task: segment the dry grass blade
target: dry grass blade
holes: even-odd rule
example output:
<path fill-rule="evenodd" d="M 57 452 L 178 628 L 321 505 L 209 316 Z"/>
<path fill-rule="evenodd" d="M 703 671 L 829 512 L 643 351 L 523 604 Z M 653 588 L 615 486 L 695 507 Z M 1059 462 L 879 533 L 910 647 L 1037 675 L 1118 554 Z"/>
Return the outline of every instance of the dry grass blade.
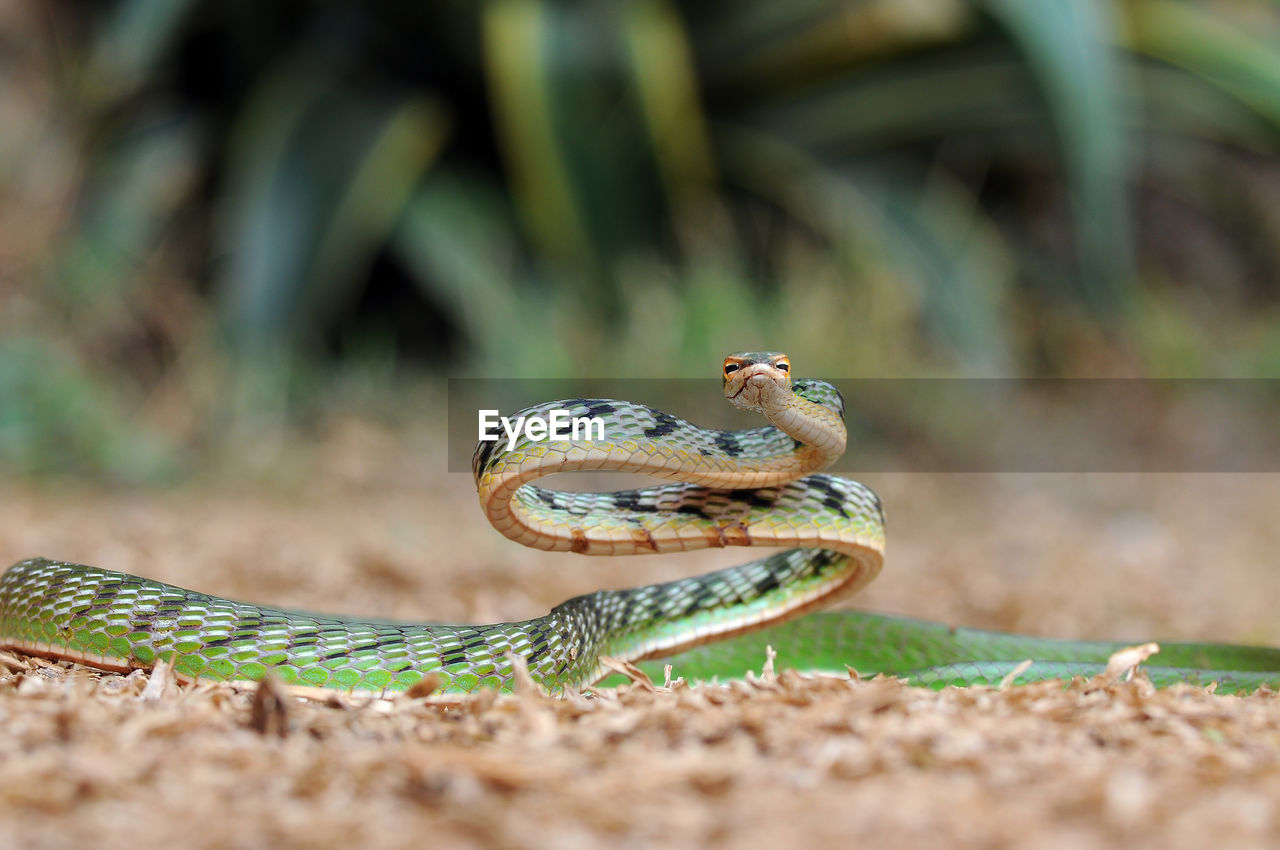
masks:
<path fill-rule="evenodd" d="M 1014 667 L 1009 673 L 1004 676 L 998 686 L 1000 690 L 1005 690 L 1012 686 L 1016 682 L 1017 678 L 1029 669 L 1033 663 L 1033 659 L 1025 659 Z"/>
<path fill-rule="evenodd" d="M 647 691 L 655 693 L 659 690 L 650 677 L 632 663 L 611 657 L 602 655 L 599 659 L 601 666 L 627 677 L 632 683 Z"/>
<path fill-rule="evenodd" d="M 151 670 L 145 686 L 139 697 L 142 701 L 153 702 L 160 700 L 165 694 L 170 682 L 174 680 L 172 664 L 164 659 L 157 659 Z"/>
<path fill-rule="evenodd" d="M 439 675 L 433 672 L 425 675 L 419 681 L 415 683 L 406 690 L 406 695 L 412 699 L 417 699 L 429 697 L 441 688 L 442 681 Z"/>
<path fill-rule="evenodd" d="M 258 683 L 252 700 L 249 721 L 249 727 L 262 735 L 274 735 L 283 739 L 288 733 L 289 707 L 287 703 L 288 697 L 275 678 L 269 672 Z"/>
<path fill-rule="evenodd" d="M 1110 656 L 1103 676 L 1111 681 L 1119 681 L 1122 677 L 1126 681 L 1130 680 L 1137 667 L 1152 656 L 1158 653 L 1160 648 L 1157 643 L 1152 642 L 1129 647 L 1117 651 Z"/>

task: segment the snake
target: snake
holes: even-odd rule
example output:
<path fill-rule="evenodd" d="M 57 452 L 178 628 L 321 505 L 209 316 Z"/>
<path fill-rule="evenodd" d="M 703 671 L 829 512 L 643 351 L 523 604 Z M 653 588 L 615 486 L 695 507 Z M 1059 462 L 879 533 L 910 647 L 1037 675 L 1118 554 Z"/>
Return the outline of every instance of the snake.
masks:
<path fill-rule="evenodd" d="M 753 561 L 674 581 L 576 596 L 529 620 L 478 625 L 386 621 L 311 613 L 227 599 L 120 572 L 41 557 L 17 562 L 0 577 L 0 648 L 114 672 L 151 669 L 163 660 L 179 680 L 259 681 L 268 676 L 287 685 L 381 692 L 423 688 L 446 693 L 515 688 L 523 670 L 547 693 L 587 688 L 629 663 L 653 678 L 668 670 L 690 681 L 729 679 L 759 668 L 770 649 L 780 665 L 810 672 L 888 676 L 927 687 L 999 685 L 1099 675 L 1123 642 L 1056 639 L 965 628 L 870 611 L 819 611 L 856 593 L 877 576 L 885 559 L 885 509 L 877 494 L 859 482 L 824 472 L 846 448 L 845 399 L 831 382 L 793 377 L 789 356 L 778 352 L 740 352 L 725 358 L 721 377 L 725 398 L 736 407 L 763 415 L 767 425 L 744 430 L 705 429 L 651 406 L 610 399 L 564 399 L 523 409 L 508 421 L 545 423 L 480 440 L 471 461 L 479 502 L 491 526 L 511 540 L 536 549 L 594 556 L 666 553 L 733 546 L 782 549 Z M 1142 669 L 1154 684 L 1213 685 L 1220 694 L 1280 686 L 1280 650 L 1271 647 L 1167 641 Z M 585 470 L 637 473 L 661 480 L 654 486 L 608 493 L 561 491 L 534 484 L 546 475 Z M 544 425 L 558 416 L 601 423 L 596 433 L 566 435 Z"/>

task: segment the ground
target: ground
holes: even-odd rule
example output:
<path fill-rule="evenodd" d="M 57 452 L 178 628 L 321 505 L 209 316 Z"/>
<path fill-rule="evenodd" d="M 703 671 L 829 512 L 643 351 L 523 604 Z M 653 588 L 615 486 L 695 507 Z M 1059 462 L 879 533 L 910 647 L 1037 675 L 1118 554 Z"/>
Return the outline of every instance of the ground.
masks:
<path fill-rule="evenodd" d="M 314 699 L 214 684 L 180 688 L 163 676 L 116 677 L 0 652 L 0 847 L 183 847 L 812 846 L 850 842 L 901 847 L 1163 847 L 1270 844 L 1280 824 L 1280 699 L 1270 693 L 1225 698 L 1186 687 L 1156 693 L 1143 681 L 931 692 L 884 681 L 805 678 L 779 667 L 726 687 L 642 686 L 557 700 L 531 692 L 441 702 L 430 697 Z M 486 527 L 466 475 L 444 473 L 442 458 L 403 462 L 403 446 L 375 429 L 352 426 L 290 476 L 252 487 L 204 483 L 169 492 L 62 484 L 0 484 L 0 562 L 41 554 L 134 572 L 210 592 L 295 607 L 386 617 L 486 621 L 525 618 L 586 590 L 675 577 L 741 558 L 741 551 L 664 558 L 588 559 L 524 551 Z M 1277 620 L 1280 475 L 876 475 L 863 478 L 883 495 L 889 511 L 889 559 L 883 575 L 855 605 L 960 624 L 1078 637 L 1218 639 L 1280 644 Z"/>

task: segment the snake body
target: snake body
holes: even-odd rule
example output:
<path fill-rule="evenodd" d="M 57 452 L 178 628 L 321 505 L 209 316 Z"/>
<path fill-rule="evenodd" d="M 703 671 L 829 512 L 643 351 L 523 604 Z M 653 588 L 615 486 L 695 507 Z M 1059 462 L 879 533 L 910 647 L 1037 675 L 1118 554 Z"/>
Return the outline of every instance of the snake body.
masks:
<path fill-rule="evenodd" d="M 1053 640 L 963 629 L 863 612 L 806 614 L 860 590 L 880 572 L 884 549 L 884 510 L 878 496 L 858 482 L 819 473 L 845 450 L 844 403 L 837 389 L 823 381 L 792 379 L 785 354 L 749 352 L 726 357 L 723 377 L 726 399 L 764 415 L 769 425 L 744 431 L 705 430 L 647 405 L 607 399 L 568 399 L 523 410 L 516 417 L 545 418 L 558 409 L 573 417 L 597 417 L 606 424 L 603 440 L 536 439 L 527 431 L 514 441 L 481 441 L 472 461 L 480 502 L 493 527 L 511 539 L 536 548 L 592 555 L 657 553 L 736 545 L 794 547 L 768 557 L 692 578 L 571 598 L 540 618 L 484 626 L 369 621 L 286 610 L 229 600 L 118 572 L 41 558 L 18 562 L 0 577 L 0 647 L 116 671 L 151 667 L 164 658 L 180 679 L 259 680 L 269 672 L 284 683 L 362 690 L 408 689 L 430 675 L 443 691 L 513 687 L 512 658 L 522 659 L 534 681 L 551 692 L 596 682 L 608 672 L 601 656 L 632 662 L 672 656 L 676 674 L 692 678 L 739 675 L 760 665 L 767 643 L 787 667 L 894 674 L 927 685 L 999 683 L 1027 658 L 1035 661 L 1017 681 L 1087 675 L 1100 671 L 1119 644 Z M 1154 681 L 1218 682 L 1221 691 L 1280 685 L 1280 650 L 1215 644 L 1165 644 L 1149 672 Z M 614 493 L 575 493 L 543 489 L 532 482 L 552 473 L 595 469 L 642 473 L 671 480 L 670 484 Z"/>

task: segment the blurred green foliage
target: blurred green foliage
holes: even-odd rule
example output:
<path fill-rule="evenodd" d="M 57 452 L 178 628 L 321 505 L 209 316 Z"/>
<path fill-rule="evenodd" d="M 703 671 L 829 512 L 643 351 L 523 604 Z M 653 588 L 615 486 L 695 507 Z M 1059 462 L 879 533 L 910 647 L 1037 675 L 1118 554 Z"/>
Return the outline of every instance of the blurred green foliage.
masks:
<path fill-rule="evenodd" d="M 97 471 L 125 477 L 170 476 L 192 449 L 217 443 L 260 416 L 304 417 L 353 373 L 391 398 L 405 374 L 707 376 L 730 349 L 785 348 L 805 373 L 836 376 L 981 375 L 1268 375 L 1279 373 L 1280 8 L 1266 0 L 711 0 L 491 0 L 474 3 L 206 0 L 29 1 L 0 16 L 0 117 L 11 130 L 0 141 L 0 465 L 24 471 Z"/>

